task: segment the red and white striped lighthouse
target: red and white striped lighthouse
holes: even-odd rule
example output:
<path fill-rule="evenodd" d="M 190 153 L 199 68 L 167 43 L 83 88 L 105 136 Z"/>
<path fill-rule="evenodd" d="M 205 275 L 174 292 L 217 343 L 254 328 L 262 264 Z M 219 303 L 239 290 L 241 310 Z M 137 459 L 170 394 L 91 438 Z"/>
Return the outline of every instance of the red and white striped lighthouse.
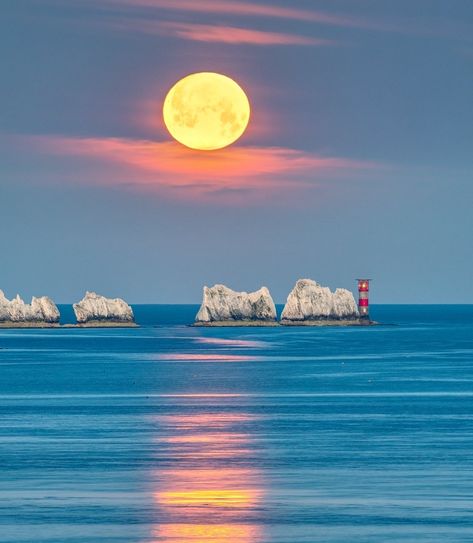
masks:
<path fill-rule="evenodd" d="M 364 319 L 369 319 L 369 285 L 370 279 L 358 279 L 358 287 L 359 297 L 358 306 L 360 317 Z"/>

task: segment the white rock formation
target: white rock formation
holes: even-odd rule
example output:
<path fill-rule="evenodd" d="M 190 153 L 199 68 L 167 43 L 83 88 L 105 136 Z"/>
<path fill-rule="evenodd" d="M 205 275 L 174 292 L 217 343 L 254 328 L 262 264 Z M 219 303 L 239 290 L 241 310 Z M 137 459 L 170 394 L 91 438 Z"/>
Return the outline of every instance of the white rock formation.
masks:
<path fill-rule="evenodd" d="M 93 292 L 86 292 L 85 296 L 80 302 L 73 304 L 73 309 L 78 323 L 81 324 L 93 321 L 104 321 L 122 323 L 134 323 L 134 316 L 131 307 L 123 300 L 119 298 L 111 299 L 101 296 Z"/>
<path fill-rule="evenodd" d="M 254 292 L 236 292 L 223 285 L 217 284 L 210 288 L 205 286 L 203 290 L 203 301 L 199 311 L 196 317 L 196 322 L 204 323 L 228 321 L 276 321 L 276 308 L 271 296 L 267 288 L 263 287 Z"/>
<path fill-rule="evenodd" d="M 31 304 L 27 304 L 17 295 L 13 300 L 8 300 L 5 296 L 2 290 L 0 290 L 0 322 L 25 323 L 46 323 L 51 324 L 59 322 L 60 314 L 56 305 L 50 298 L 45 296 L 37 298 L 35 297 L 32 298 Z"/>
<path fill-rule="evenodd" d="M 357 319 L 359 316 L 357 305 L 352 293 L 345 289 L 337 288 L 333 294 L 328 287 L 324 287 L 312 280 L 308 279 L 299 279 L 289 295 L 281 316 L 281 321 L 300 321 L 323 320 Z"/>

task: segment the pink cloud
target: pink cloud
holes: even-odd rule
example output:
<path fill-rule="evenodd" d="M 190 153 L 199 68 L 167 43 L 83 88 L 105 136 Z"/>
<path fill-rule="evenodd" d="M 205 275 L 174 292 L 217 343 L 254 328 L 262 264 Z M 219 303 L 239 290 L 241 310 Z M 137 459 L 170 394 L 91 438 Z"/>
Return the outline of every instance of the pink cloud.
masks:
<path fill-rule="evenodd" d="M 84 158 L 84 171 L 74 169 L 73 180 L 114 185 L 124 185 L 156 191 L 173 198 L 210 200 L 215 198 L 234 203 L 249 192 L 257 199 L 263 199 L 274 193 L 308 190 L 319 182 L 335 177 L 359 174 L 377 166 L 373 163 L 358 161 L 337 157 L 326 157 L 299 150 L 280 147 L 244 147 L 234 146 L 218 151 L 208 152 L 194 151 L 172 141 L 160 142 L 121 138 L 85 138 L 54 136 L 33 136 L 21 139 L 31 147 L 44 154 Z"/>
<path fill-rule="evenodd" d="M 296 8 L 267 5 L 253 3 L 242 1 L 210 0 L 104 0 L 108 3 L 123 5 L 133 8 L 152 8 L 163 9 L 173 11 L 182 11 L 202 13 L 270 17 L 315 22 L 340 26 L 346 26 L 361 27 L 367 23 L 353 17 L 336 15 L 314 10 L 307 10 Z"/>
<path fill-rule="evenodd" d="M 434 36 L 454 38 L 460 36 L 468 39 L 471 34 L 471 25 L 457 21 L 428 22 L 406 17 L 402 18 L 396 17 L 379 19 L 332 13 L 312 9 L 258 4 L 254 2 L 229 0 L 102 0 L 103 4 L 123 6 L 132 9 L 140 9 L 174 11 L 206 14 L 211 15 L 215 14 L 227 16 L 243 16 L 294 20 L 340 27 L 364 29 L 379 31 L 400 33 L 409 35 Z"/>
<path fill-rule="evenodd" d="M 163 22 L 141 19 L 127 20 L 111 24 L 115 28 L 126 30 L 132 30 L 150 34 L 157 34 L 175 37 L 191 41 L 208 42 L 215 42 L 231 44 L 274 45 L 329 45 L 335 43 L 327 40 L 284 33 L 255 30 L 230 26 L 169 22 Z"/>
<path fill-rule="evenodd" d="M 127 9 L 127 15 L 122 24 L 123 29 L 127 26 L 136 30 L 149 33 L 152 27 L 160 24 L 152 18 L 161 17 L 154 11 L 175 12 L 186 12 L 190 15 L 195 14 L 229 16 L 242 16 L 293 20 L 339 27 L 352 28 L 385 32 L 392 32 L 413 35 L 468 39 L 471 33 L 471 25 L 457 21 L 421 21 L 407 17 L 401 18 L 397 17 L 383 18 L 362 17 L 344 14 L 330 13 L 323 11 L 293 7 L 266 5 L 246 1 L 224 0 L 81 0 L 87 4 L 98 5 L 101 12 L 108 7 L 110 12 L 123 14 Z M 140 25 L 137 18 L 134 23 L 129 20 L 130 12 L 141 15 L 146 12 L 147 19 Z M 103 12 L 100 18 L 95 19 L 94 24 L 104 24 Z M 228 42 L 226 43 L 247 43 L 260 44 L 260 41 L 248 41 Z M 294 42 L 279 42 L 275 43 L 294 44 Z M 302 40 L 311 38 L 300 36 Z M 267 32 L 250 30 L 249 32 Z M 191 39 L 187 36 L 180 36 L 186 39 Z M 278 35 L 278 33 L 267 33 Z"/>

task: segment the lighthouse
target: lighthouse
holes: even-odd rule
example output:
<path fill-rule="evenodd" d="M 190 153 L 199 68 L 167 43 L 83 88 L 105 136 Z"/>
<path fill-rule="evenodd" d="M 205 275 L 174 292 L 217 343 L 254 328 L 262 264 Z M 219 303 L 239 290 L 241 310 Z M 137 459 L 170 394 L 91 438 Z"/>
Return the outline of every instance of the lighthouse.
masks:
<path fill-rule="evenodd" d="M 370 279 L 358 279 L 358 287 L 359 297 L 358 306 L 360 318 L 365 319 L 369 319 L 369 285 Z"/>

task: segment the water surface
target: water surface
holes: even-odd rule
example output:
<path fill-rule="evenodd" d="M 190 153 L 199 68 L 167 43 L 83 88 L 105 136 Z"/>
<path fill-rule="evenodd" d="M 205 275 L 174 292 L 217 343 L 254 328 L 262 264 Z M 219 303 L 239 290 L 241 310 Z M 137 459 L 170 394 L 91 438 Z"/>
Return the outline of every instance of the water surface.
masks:
<path fill-rule="evenodd" d="M 377 306 L 372 316 L 390 325 L 364 328 L 188 328 L 196 312 L 196 306 L 134 306 L 140 329 L 0 330 L 0 540 L 13 543 L 126 543 L 393 542 L 450 542 L 473 541 L 473 306 Z"/>

